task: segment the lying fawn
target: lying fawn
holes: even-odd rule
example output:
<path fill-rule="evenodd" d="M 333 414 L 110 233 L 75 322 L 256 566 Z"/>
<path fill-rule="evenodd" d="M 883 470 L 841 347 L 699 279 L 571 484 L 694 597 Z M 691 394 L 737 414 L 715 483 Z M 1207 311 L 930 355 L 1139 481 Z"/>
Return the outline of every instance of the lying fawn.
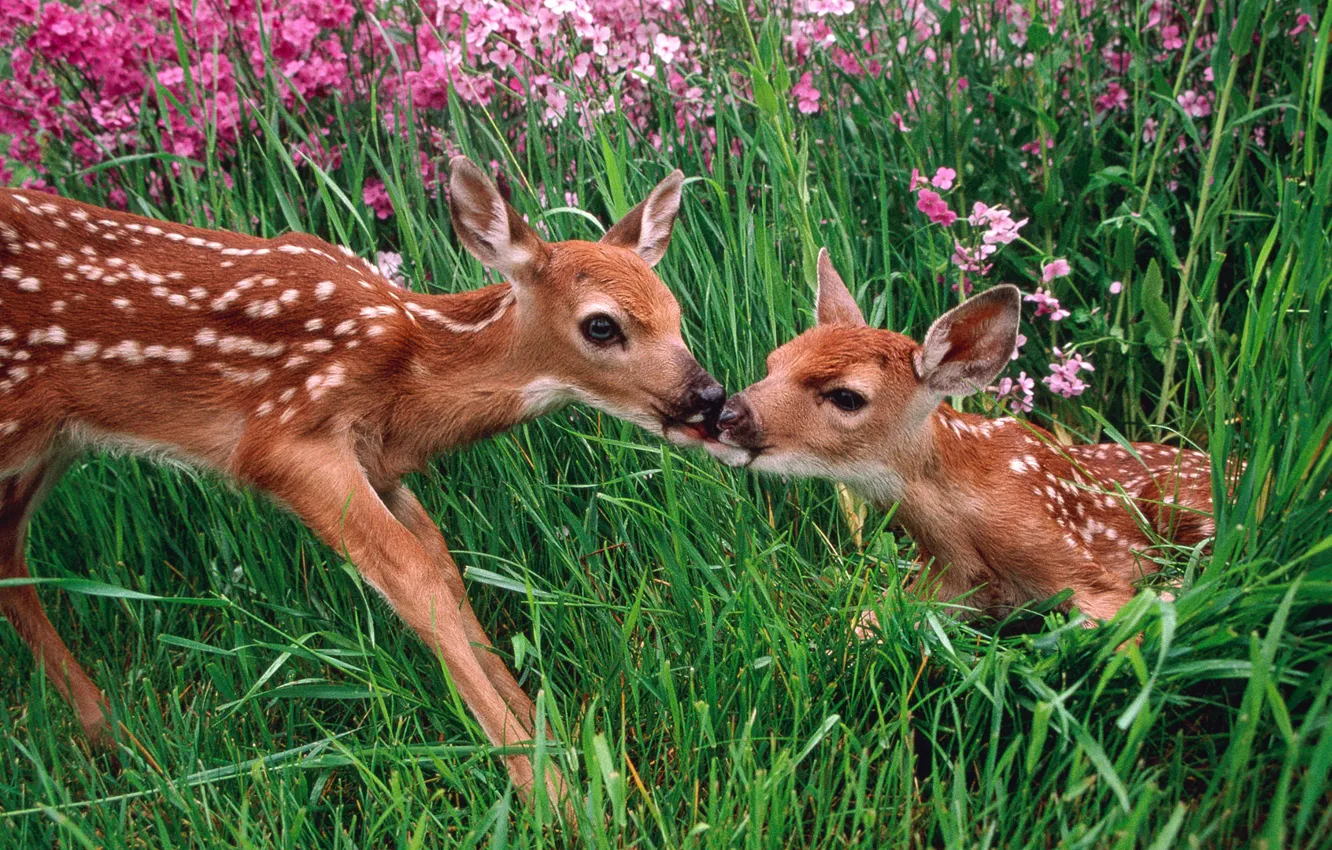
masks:
<path fill-rule="evenodd" d="M 298 515 L 323 542 L 348 556 L 368 582 L 444 661 L 465 702 L 495 746 L 532 739 L 535 707 L 490 644 L 468 601 L 464 584 L 439 529 L 401 479 L 441 451 L 457 448 L 580 400 L 683 444 L 703 439 L 726 396 L 682 342 L 678 303 L 651 270 L 668 246 L 684 181 L 676 170 L 597 242 L 543 242 L 473 163 L 458 156 L 451 164 L 450 211 L 455 233 L 472 256 L 511 281 L 452 296 L 399 290 L 355 254 L 303 233 L 268 239 L 168 224 L 40 194 L 0 191 L 0 578 L 26 577 L 23 538 L 33 513 L 77 452 L 90 446 L 173 457 L 266 491 Z M 52 627 L 32 586 L 0 587 L 0 605 L 94 740 L 108 735 L 107 703 Z M 507 755 L 507 768 L 519 789 L 529 794 L 533 767 L 525 755 Z M 563 781 L 553 772 L 546 787 L 558 794 Z"/>
<path fill-rule="evenodd" d="M 1093 618 L 1109 619 L 1134 595 L 1133 579 L 1156 568 L 1146 557 L 1157 535 L 1192 545 L 1212 534 L 1210 463 L 1204 453 L 1156 444 L 1060 446 L 1049 432 L 1014 418 L 991 419 L 954 410 L 943 399 L 971 394 L 991 382 L 1010 361 L 1021 316 L 1018 288 L 1001 285 L 971 298 L 936 320 L 920 346 L 903 335 L 869 327 L 824 250 L 818 260 L 817 326 L 770 354 L 767 377 L 730 398 L 719 417 L 720 443 L 708 443 L 709 450 L 725 462 L 773 473 L 841 480 L 883 509 L 898 503 L 896 517 L 916 542 L 924 569 L 911 588 L 949 600 L 970 592 L 965 604 L 996 612 L 1072 589 L 1071 603 Z"/>

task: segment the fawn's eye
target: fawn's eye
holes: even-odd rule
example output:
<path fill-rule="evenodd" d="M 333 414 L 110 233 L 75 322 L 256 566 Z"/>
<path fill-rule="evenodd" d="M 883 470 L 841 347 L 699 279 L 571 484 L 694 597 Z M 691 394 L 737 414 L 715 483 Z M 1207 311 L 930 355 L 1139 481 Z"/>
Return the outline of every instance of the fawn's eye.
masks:
<path fill-rule="evenodd" d="M 619 325 L 615 320 L 604 314 L 593 314 L 585 319 L 582 324 L 582 333 L 588 341 L 598 345 L 606 345 L 623 339 L 623 333 Z"/>
<path fill-rule="evenodd" d="M 866 403 L 865 397 L 851 390 L 843 388 L 838 388 L 824 392 L 824 397 L 840 409 L 847 412 L 853 412 L 862 408 Z"/>

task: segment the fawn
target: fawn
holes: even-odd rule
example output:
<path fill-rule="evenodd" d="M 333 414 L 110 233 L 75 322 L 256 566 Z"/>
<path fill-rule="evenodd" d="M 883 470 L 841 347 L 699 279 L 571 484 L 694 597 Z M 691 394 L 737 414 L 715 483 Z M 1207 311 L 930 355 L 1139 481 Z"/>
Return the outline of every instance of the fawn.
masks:
<path fill-rule="evenodd" d="M 94 447 L 176 458 L 265 491 L 298 515 L 323 542 L 348 556 L 363 576 L 444 661 L 466 704 L 492 743 L 510 746 L 533 738 L 534 706 L 491 645 L 469 603 L 464 583 L 437 526 L 400 479 L 439 453 L 496 434 L 578 399 L 684 445 L 705 440 L 726 395 L 682 341 L 678 303 L 651 269 L 666 251 L 678 211 L 684 175 L 674 171 L 598 241 L 544 242 L 473 163 L 459 156 L 450 163 L 450 210 L 454 231 L 472 256 L 511 281 L 449 296 L 399 290 L 349 250 L 297 232 L 273 240 L 169 224 L 45 195 L 0 190 L 0 578 L 25 578 L 24 537 L 31 516 L 79 450 Z M 0 587 L 0 606 L 95 741 L 107 742 L 107 703 L 50 624 L 32 585 Z M 527 755 L 506 755 L 509 775 L 526 796 L 535 777 Z M 545 787 L 558 800 L 564 781 L 553 768 Z"/>
<path fill-rule="evenodd" d="M 883 509 L 898 503 L 896 518 L 916 542 L 923 568 L 911 590 L 949 600 L 970 593 L 965 604 L 995 613 L 1072 589 L 1071 603 L 1091 618 L 1109 619 L 1134 595 L 1133 579 L 1156 568 L 1146 557 L 1157 535 L 1192 545 L 1212 535 L 1210 462 L 1204 453 L 1148 443 L 1061 447 L 1047 431 L 1013 418 L 991 419 L 954 410 L 943 399 L 971 394 L 995 379 L 1014 353 L 1020 316 L 1020 291 L 1012 285 L 997 286 L 966 300 L 934 322 L 921 345 L 898 333 L 869 328 L 824 249 L 818 258 L 817 326 L 769 354 L 767 377 L 728 399 L 719 419 L 719 443 L 708 443 L 709 451 L 726 463 L 784 475 L 818 477 L 844 482 Z"/>

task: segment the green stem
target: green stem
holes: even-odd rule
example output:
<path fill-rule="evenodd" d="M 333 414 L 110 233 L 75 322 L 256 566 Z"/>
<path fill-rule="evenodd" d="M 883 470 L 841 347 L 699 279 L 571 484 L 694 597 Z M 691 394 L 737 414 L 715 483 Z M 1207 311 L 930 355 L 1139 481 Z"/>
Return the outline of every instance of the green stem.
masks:
<path fill-rule="evenodd" d="M 1202 180 L 1198 204 L 1194 217 L 1189 250 L 1180 273 L 1180 282 L 1169 347 L 1164 366 L 1162 390 L 1154 418 L 1158 425 L 1163 423 L 1166 410 L 1174 390 L 1174 375 L 1177 353 L 1185 310 L 1189 300 L 1189 279 L 1204 237 L 1202 227 L 1208 206 L 1216 163 L 1222 141 L 1227 131 L 1225 120 L 1239 65 L 1238 57 L 1233 56 L 1213 123 L 1213 135 Z"/>

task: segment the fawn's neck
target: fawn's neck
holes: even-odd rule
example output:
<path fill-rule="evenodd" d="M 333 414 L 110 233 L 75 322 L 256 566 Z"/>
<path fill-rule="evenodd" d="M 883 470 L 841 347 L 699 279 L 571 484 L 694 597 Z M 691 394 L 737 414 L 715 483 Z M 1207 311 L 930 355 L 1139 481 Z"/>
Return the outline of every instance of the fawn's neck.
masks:
<path fill-rule="evenodd" d="M 914 438 L 894 445 L 885 455 L 882 482 L 879 487 L 858 487 L 885 509 L 891 501 L 898 504 L 897 517 L 909 534 L 937 538 L 943 533 L 934 526 L 954 527 L 979 508 L 980 495 L 971 483 L 986 478 L 991 468 L 1003 462 L 998 446 L 1008 420 L 991 421 L 979 415 L 960 413 L 946 404 L 939 404 L 914 431 Z"/>
<path fill-rule="evenodd" d="M 384 435 L 386 453 L 397 455 L 388 461 L 395 468 L 416 469 L 435 455 L 488 437 L 568 403 L 572 398 L 554 390 L 555 384 L 536 346 L 524 344 L 519 306 L 508 283 L 463 293 L 444 295 L 414 294 L 405 300 L 416 322 L 397 364 L 391 383 L 383 388 L 390 411 Z"/>

